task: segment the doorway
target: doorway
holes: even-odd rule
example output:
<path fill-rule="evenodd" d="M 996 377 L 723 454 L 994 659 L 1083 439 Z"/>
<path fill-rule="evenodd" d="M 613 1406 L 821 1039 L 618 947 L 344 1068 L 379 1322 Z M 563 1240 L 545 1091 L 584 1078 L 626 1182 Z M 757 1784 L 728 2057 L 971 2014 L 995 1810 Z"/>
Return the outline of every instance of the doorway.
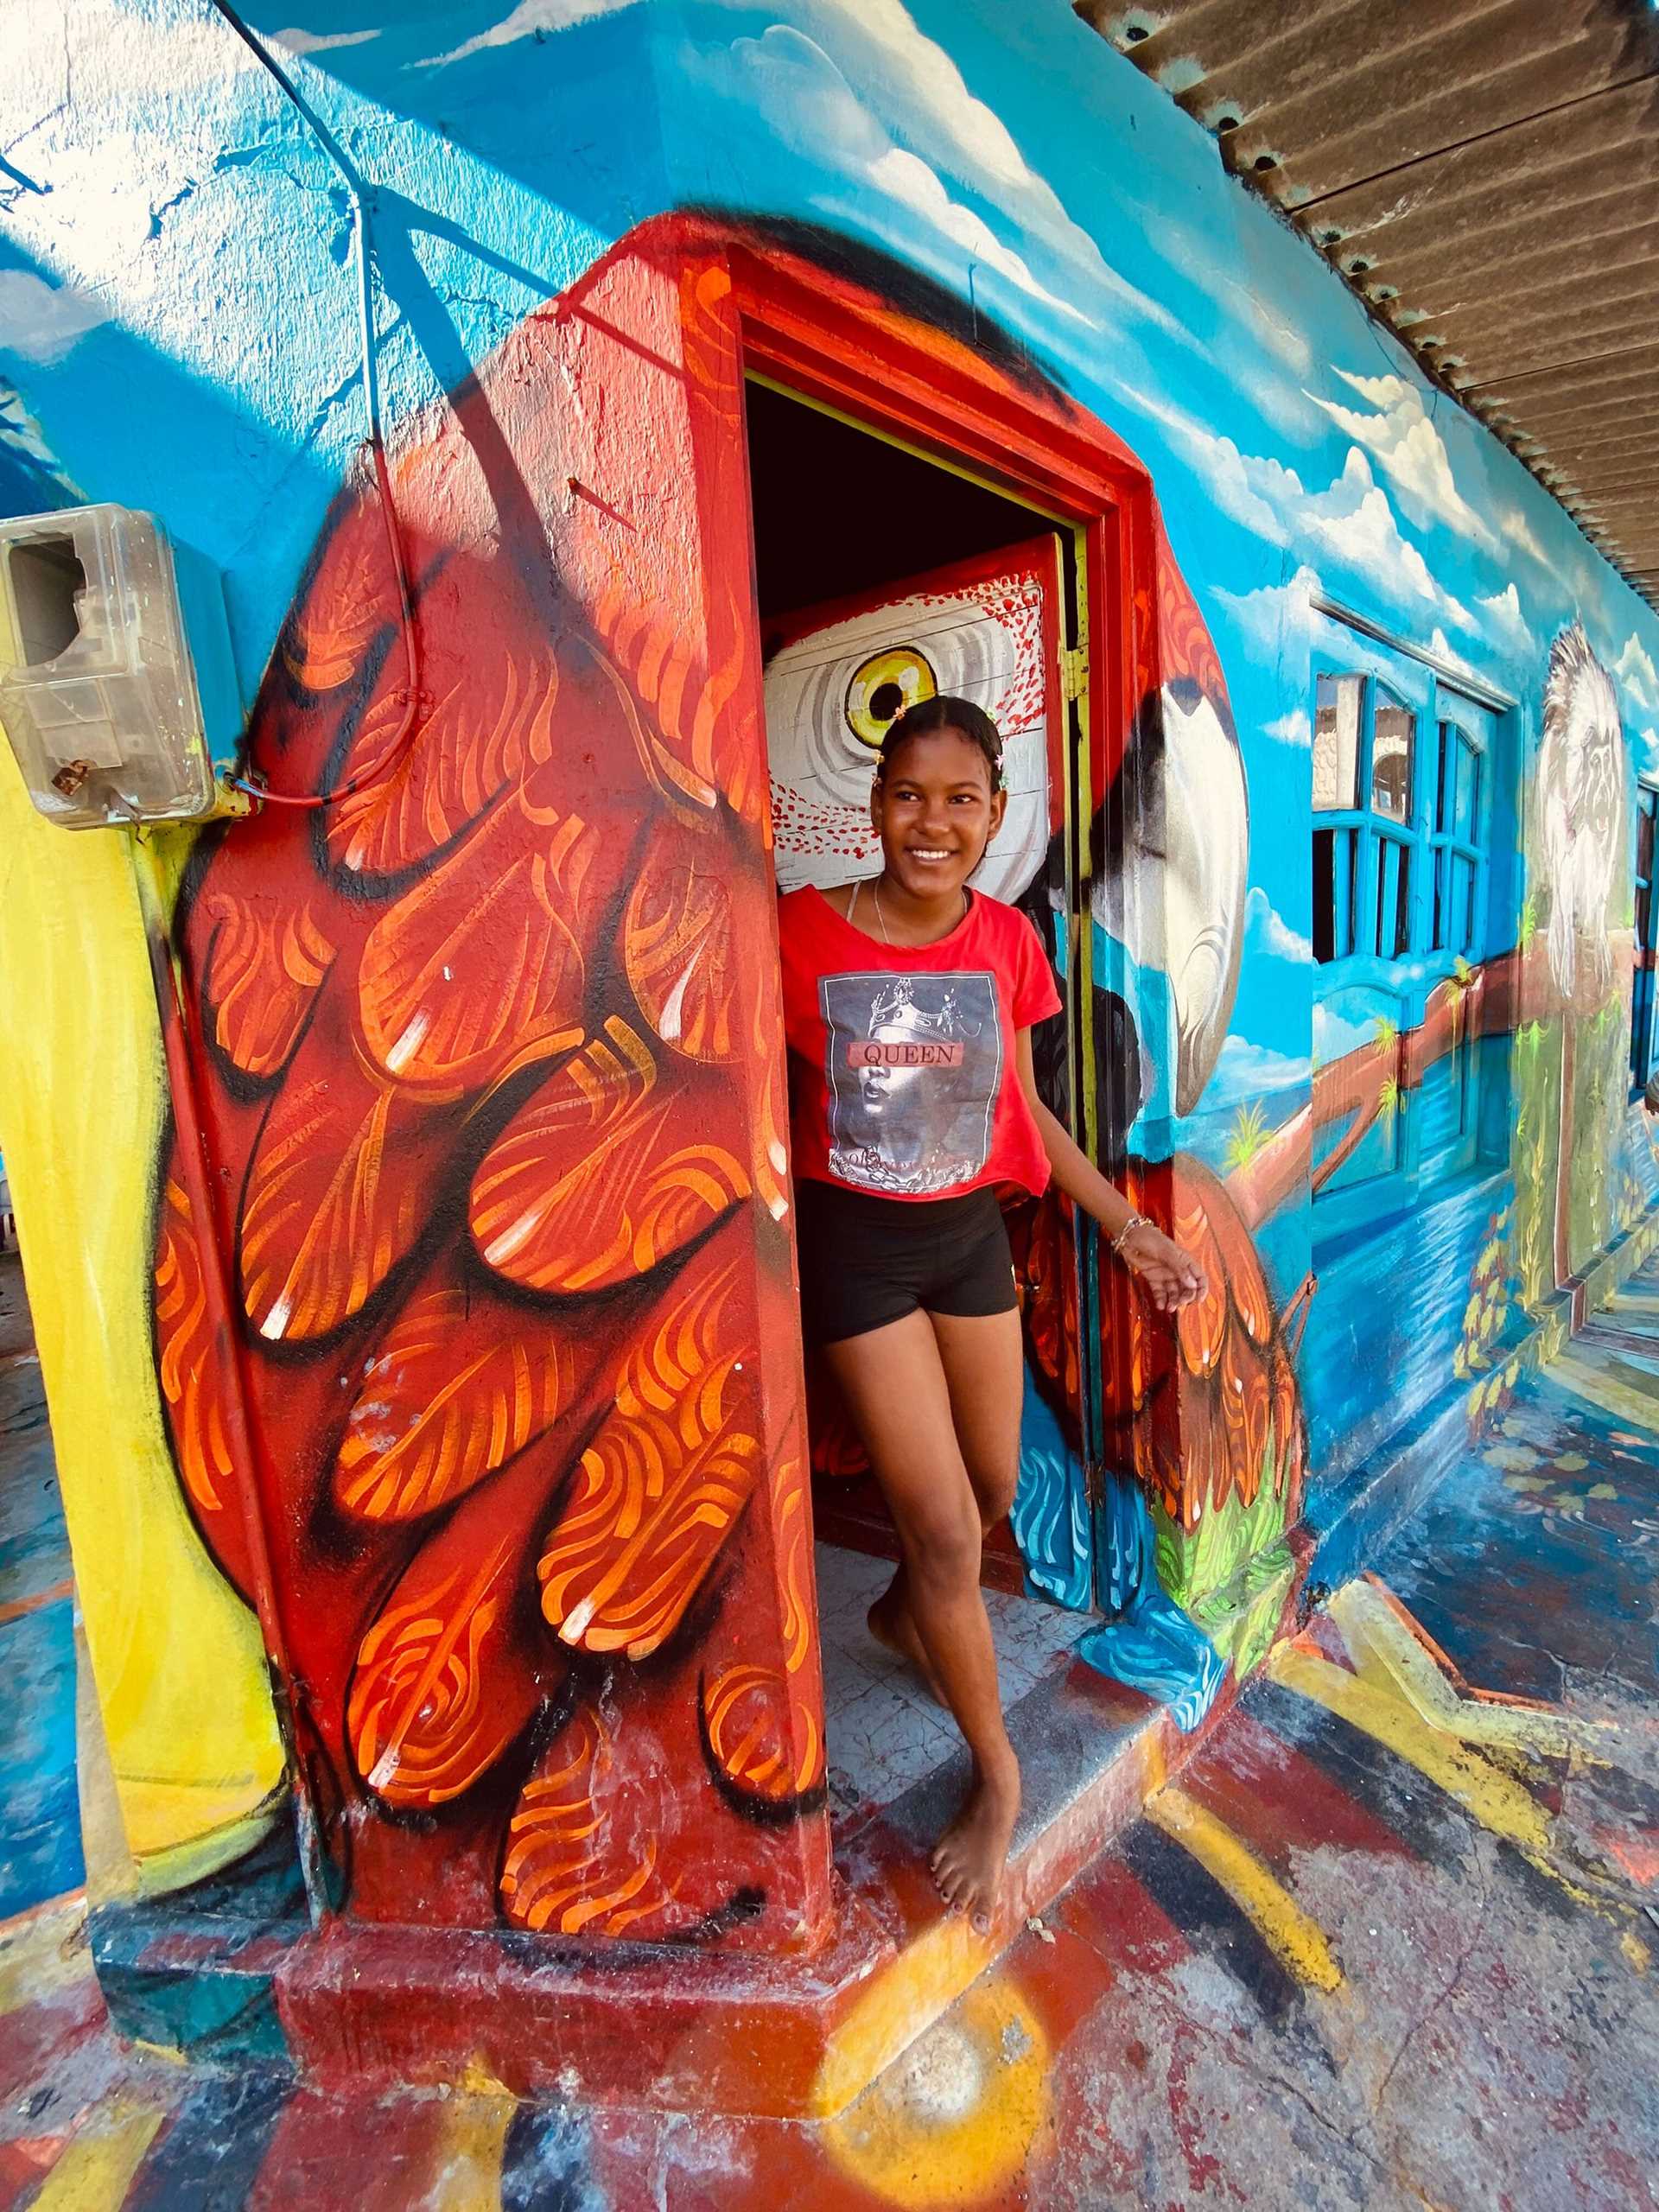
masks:
<path fill-rule="evenodd" d="M 1039 1081 L 1052 1110 L 1071 1118 L 1077 1026 L 1071 1017 L 1079 742 L 1065 671 L 1076 666 L 1075 551 L 1064 525 L 989 484 L 766 382 L 749 380 L 745 399 L 776 873 L 781 890 L 875 875 L 881 863 L 868 809 L 875 752 L 889 723 L 912 701 L 941 692 L 969 697 L 989 711 L 1002 734 L 1009 807 L 975 885 L 1029 914 L 1048 953 L 1067 1009 L 1039 1034 Z M 845 1420 L 809 1361 L 825 1691 L 833 1770 L 881 1802 L 933 1767 L 949 1744 L 948 1723 L 866 1634 L 862 1615 L 887 1582 L 898 1549 L 885 1508 Z M 1087 1516 L 1063 1516 L 1065 1554 L 1054 1574 L 1056 1437 L 1065 1410 L 1044 1401 L 1053 1384 L 1031 1349 L 1033 1293 L 1076 1302 L 1081 1279 L 1077 1241 L 1052 1199 L 1020 1209 L 1012 1223 L 1027 1306 L 1027 1433 L 1033 1463 L 1021 1489 L 1044 1529 L 1047 1586 L 1031 1577 L 1016 1516 L 988 1540 L 986 1581 L 1009 1694 L 1017 1694 L 1077 1639 L 1075 1608 L 1092 1603 L 1093 1582 Z"/>

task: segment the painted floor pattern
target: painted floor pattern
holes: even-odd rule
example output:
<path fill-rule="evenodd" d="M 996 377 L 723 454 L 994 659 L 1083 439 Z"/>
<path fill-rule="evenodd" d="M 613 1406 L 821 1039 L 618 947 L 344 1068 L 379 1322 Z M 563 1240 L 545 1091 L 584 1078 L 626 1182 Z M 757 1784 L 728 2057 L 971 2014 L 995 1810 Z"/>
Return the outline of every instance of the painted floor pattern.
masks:
<path fill-rule="evenodd" d="M 41 1905 L 0 1929 L 0 2210 L 175 2212 L 347 2207 L 354 2212 L 697 2212 L 800 2204 L 830 2212 L 934 2206 L 1093 2208 L 1431 2208 L 1431 2212 L 1620 2212 L 1659 2202 L 1659 1281 L 1656 1262 L 1516 1401 L 1368 1576 L 1344 1586 L 1127 1832 L 989 1975 L 837 2121 L 817 2129 L 512 2103 L 486 2088 L 347 2101 L 269 2072 L 202 2074 L 117 2045 L 104 2023 L 75 1899 Z"/>

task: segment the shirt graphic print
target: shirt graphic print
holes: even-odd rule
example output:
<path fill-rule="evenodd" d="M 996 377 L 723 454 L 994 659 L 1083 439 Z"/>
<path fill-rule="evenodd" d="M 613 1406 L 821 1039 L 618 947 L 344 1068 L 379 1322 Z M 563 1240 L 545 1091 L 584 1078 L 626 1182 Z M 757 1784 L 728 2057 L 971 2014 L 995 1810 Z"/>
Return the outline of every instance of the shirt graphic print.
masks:
<path fill-rule="evenodd" d="M 818 978 L 820 1008 L 825 1027 L 829 1166 L 836 1179 L 874 1192 L 907 1197 L 925 1196 L 972 1182 L 986 1168 L 1002 1069 L 1002 1041 L 995 977 L 986 971 L 898 973 L 891 969 L 823 974 Z"/>

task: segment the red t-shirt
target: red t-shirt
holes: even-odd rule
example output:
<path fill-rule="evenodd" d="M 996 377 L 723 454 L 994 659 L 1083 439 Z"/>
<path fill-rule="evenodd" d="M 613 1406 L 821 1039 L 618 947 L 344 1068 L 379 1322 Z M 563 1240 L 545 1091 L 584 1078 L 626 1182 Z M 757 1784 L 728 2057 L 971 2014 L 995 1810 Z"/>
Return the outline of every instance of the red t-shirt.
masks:
<path fill-rule="evenodd" d="M 785 1021 L 790 1062 L 793 1171 L 797 1178 L 825 1181 L 896 1198 L 933 1199 L 997 1184 L 1039 1193 L 1049 1181 L 1049 1165 L 1018 1074 L 1014 1033 L 1061 1009 L 1039 935 L 1026 916 L 995 899 L 975 893 L 964 918 L 940 940 L 924 947 L 887 946 L 844 919 L 816 887 L 805 887 L 779 899 Z"/>

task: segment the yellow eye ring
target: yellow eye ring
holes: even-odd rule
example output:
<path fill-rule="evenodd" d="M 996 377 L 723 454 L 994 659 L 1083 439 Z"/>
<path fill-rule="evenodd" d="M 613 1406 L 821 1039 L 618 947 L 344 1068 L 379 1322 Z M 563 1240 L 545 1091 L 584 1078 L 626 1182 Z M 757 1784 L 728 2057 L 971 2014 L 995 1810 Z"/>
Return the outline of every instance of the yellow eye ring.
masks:
<path fill-rule="evenodd" d="M 938 695 L 937 675 L 925 657 L 912 645 L 888 647 L 864 659 L 849 680 L 845 698 L 845 715 L 849 728 L 861 743 L 874 750 L 879 748 L 891 723 L 912 703 Z"/>

